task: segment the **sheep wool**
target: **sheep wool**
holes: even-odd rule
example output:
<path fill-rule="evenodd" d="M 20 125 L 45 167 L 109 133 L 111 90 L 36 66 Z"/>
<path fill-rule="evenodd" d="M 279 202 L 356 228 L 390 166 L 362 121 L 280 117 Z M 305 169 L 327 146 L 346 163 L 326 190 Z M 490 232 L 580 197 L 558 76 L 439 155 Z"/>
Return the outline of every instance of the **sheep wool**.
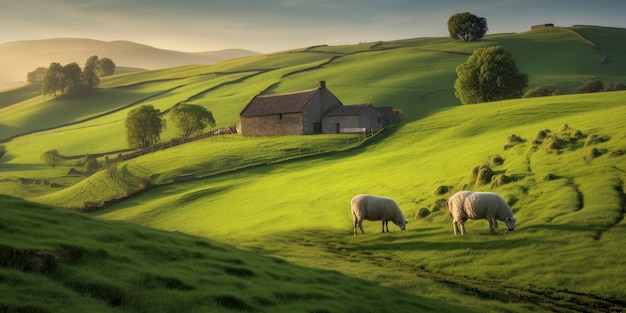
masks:
<path fill-rule="evenodd" d="M 407 222 L 401 210 L 396 202 L 390 198 L 364 194 L 354 196 L 351 200 L 351 208 L 354 224 L 353 233 L 357 236 L 357 226 L 364 235 L 364 231 L 362 225 L 363 220 L 375 221 L 382 220 L 382 232 L 389 232 L 388 225 L 388 221 L 391 221 L 399 227 L 401 231 L 405 230 Z"/>
<path fill-rule="evenodd" d="M 465 235 L 464 223 L 469 219 L 487 219 L 489 223 L 490 234 L 494 232 L 494 227 L 497 227 L 497 220 L 502 220 L 510 231 L 514 230 L 516 219 L 511 208 L 501 196 L 495 193 L 485 192 L 459 191 L 450 197 L 447 202 L 448 208 L 453 218 L 453 226 L 455 237 L 458 233 L 460 224 L 460 231 L 461 235 Z"/>

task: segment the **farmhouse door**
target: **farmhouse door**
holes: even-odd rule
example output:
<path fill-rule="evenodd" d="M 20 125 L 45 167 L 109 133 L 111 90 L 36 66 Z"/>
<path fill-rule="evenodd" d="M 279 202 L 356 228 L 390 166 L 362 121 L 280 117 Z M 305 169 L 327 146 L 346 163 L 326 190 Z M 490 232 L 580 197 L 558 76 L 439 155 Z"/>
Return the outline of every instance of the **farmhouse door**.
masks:
<path fill-rule="evenodd" d="M 322 124 L 320 123 L 314 123 L 314 133 L 322 133 Z"/>

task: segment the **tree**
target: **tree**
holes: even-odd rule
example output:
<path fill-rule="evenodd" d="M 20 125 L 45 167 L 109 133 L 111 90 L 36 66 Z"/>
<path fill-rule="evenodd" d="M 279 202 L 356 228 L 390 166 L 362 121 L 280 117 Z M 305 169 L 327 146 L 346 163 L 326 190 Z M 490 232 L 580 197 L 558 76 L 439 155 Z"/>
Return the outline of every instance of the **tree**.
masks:
<path fill-rule="evenodd" d="M 161 117 L 159 110 L 154 108 L 152 105 L 144 105 L 133 109 L 129 112 L 125 123 L 126 129 L 126 138 L 130 147 L 146 148 L 153 144 L 157 143 L 160 139 L 160 135 L 165 124 Z"/>
<path fill-rule="evenodd" d="M 100 77 L 104 77 L 109 76 L 114 74 L 116 69 L 116 66 L 112 60 L 108 58 L 103 58 L 98 61 L 98 63 L 97 72 Z"/>
<path fill-rule="evenodd" d="M 60 63 L 55 62 L 51 63 L 44 76 L 42 87 L 43 94 L 52 94 L 56 96 L 58 91 L 63 93 L 64 87 L 64 78 L 63 67 Z"/>
<path fill-rule="evenodd" d="M 64 81 L 64 88 L 67 93 L 72 93 L 77 92 L 80 88 L 82 73 L 80 66 L 75 62 L 68 64 L 63 67 Z"/>
<path fill-rule="evenodd" d="M 468 12 L 455 14 L 448 19 L 448 28 L 450 37 L 456 39 L 466 41 L 475 41 L 482 38 L 488 30 L 486 18 L 478 17 Z"/>
<path fill-rule="evenodd" d="M 468 104 L 502 100 L 521 97 L 528 83 L 528 75 L 519 71 L 517 66 L 510 53 L 506 52 L 501 46 L 494 46 L 490 47 L 476 49 L 466 62 L 456 67 L 456 72 L 458 77 L 454 83 L 455 95 L 463 104 Z"/>
<path fill-rule="evenodd" d="M 6 146 L 2 145 L 0 145 L 0 159 L 1 159 L 5 156 L 7 151 Z"/>
<path fill-rule="evenodd" d="M 99 85 L 100 81 L 97 74 L 98 66 L 99 60 L 98 62 L 98 57 L 94 55 L 94 56 L 89 57 L 86 61 L 83 71 L 83 81 L 84 85 L 87 89 L 91 89 L 95 88 Z"/>
<path fill-rule="evenodd" d="M 211 112 L 207 110 L 203 107 L 198 105 L 181 103 L 174 107 L 171 113 L 173 122 L 179 130 L 179 134 L 184 140 L 196 133 L 200 133 L 209 125 L 214 128 L 215 124 L 215 121 Z"/>
<path fill-rule="evenodd" d="M 43 153 L 41 157 L 43 161 L 44 161 L 48 164 L 53 168 L 60 163 L 63 157 L 62 156 L 56 149 L 52 149 Z"/>
<path fill-rule="evenodd" d="M 27 82 L 32 83 L 42 83 L 47 69 L 44 67 L 38 67 L 33 71 L 28 73 L 27 76 Z"/>
<path fill-rule="evenodd" d="M 588 79 L 585 83 L 578 88 L 579 93 L 588 93 L 599 92 L 603 90 L 604 88 L 602 81 L 601 81 L 597 79 Z"/>

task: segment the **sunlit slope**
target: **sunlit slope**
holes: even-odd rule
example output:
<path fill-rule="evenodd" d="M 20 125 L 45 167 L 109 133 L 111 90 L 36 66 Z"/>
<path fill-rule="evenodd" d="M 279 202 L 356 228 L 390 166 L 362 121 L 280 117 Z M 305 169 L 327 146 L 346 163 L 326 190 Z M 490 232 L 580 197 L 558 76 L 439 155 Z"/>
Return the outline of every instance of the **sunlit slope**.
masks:
<path fill-rule="evenodd" d="M 151 90 L 158 90 L 171 106 L 181 101 L 174 88 L 187 85 L 190 95 L 194 92 L 210 100 L 210 111 L 223 118 L 217 119 L 219 125 L 225 126 L 238 119 L 238 114 L 251 97 L 278 82 L 271 78 L 260 88 L 249 87 L 246 80 L 237 80 L 238 90 L 250 91 L 248 96 L 230 100 L 211 96 L 215 92 L 219 92 L 222 87 L 210 89 L 188 83 L 188 79 L 197 80 L 206 77 L 209 86 L 213 76 L 244 72 L 248 73 L 283 70 L 278 81 L 284 84 L 272 88 L 267 92 L 287 92 L 313 87 L 317 80 L 326 80 L 329 87 L 347 103 L 371 102 L 375 105 L 391 105 L 401 107 L 407 112 L 406 119 L 412 120 L 436 108 L 458 105 L 458 101 L 453 95 L 452 85 L 456 76 L 454 70 L 475 48 L 499 44 L 512 53 L 521 70 L 530 75 L 529 87 L 544 84 L 571 93 L 588 78 L 594 77 L 609 82 L 619 79 L 626 68 L 620 58 L 624 49 L 622 44 L 625 30 L 619 29 L 604 33 L 605 28 L 577 28 L 592 40 L 599 37 L 597 47 L 593 47 L 575 33 L 566 29 L 554 28 L 516 34 L 486 36 L 481 42 L 463 43 L 443 38 L 421 38 L 346 46 L 323 46 L 231 60 L 210 65 L 184 66 L 169 69 L 119 75 L 103 79 L 101 89 L 87 99 L 75 99 L 40 97 L 0 111 L 0 136 L 4 138 L 22 133 L 77 121 L 121 107 L 150 103 Z M 601 63 L 603 52 L 612 56 L 608 62 Z M 219 112 L 225 106 L 225 113 Z"/>
<path fill-rule="evenodd" d="M 409 220 L 409 229 L 405 234 L 392 237 L 407 248 L 387 252 L 405 261 L 420 264 L 431 270 L 486 279 L 506 280 L 521 286 L 528 284 L 619 297 L 625 279 L 611 274 L 626 269 L 618 238 L 626 234 L 624 222 L 624 183 L 626 177 L 626 131 L 622 124 L 626 109 L 623 92 L 506 101 L 447 109 L 407 125 L 373 145 L 353 151 L 314 159 L 256 168 L 227 175 L 159 188 L 98 213 L 102 218 L 126 220 L 153 227 L 186 232 L 252 247 L 264 247 L 290 233 L 325 231 L 341 236 L 333 240 L 350 240 L 351 244 L 360 245 L 358 239 L 352 239 L 352 224 L 348 200 L 357 193 L 380 194 L 396 198 Z M 520 222 L 514 233 L 488 237 L 486 221 L 468 221 L 468 247 L 453 239 L 451 223 L 440 201 L 451 194 L 434 194 L 438 186 L 452 186 L 452 192 L 464 189 L 495 191 L 503 195 L 512 206 Z M 505 164 L 493 167 L 494 171 L 515 178 L 512 182 L 492 189 L 489 185 L 478 185 L 470 178 L 473 168 L 485 164 L 494 155 L 502 156 Z M 561 149 L 550 152 L 531 141 L 538 131 L 549 129 L 556 134 L 565 123 L 584 137 L 562 144 Z M 520 135 L 525 141 L 504 151 L 505 138 L 512 134 Z M 281 252 L 293 249 L 288 242 L 281 242 L 286 247 L 277 252 L 311 265 L 316 261 L 299 259 L 297 253 Z M 584 143 L 588 135 L 602 136 L 609 139 L 586 147 Z M 380 231 L 380 223 L 366 223 L 365 230 L 372 236 Z M 484 241 L 485 249 L 467 258 L 468 249 Z M 415 217 L 421 207 L 433 212 L 427 219 Z M 449 249 L 439 249 L 427 242 L 451 243 Z M 603 154 L 593 157 L 588 154 L 594 148 Z M 498 267 L 496 274 L 484 267 Z M 562 262 L 562 258 L 570 258 L 572 262 Z M 452 262 L 461 257 L 463 262 Z"/>
<path fill-rule="evenodd" d="M 391 308 L 438 310 L 457 312 L 459 308 L 445 303 L 414 296 L 334 272 L 307 268 L 277 259 L 258 256 L 214 241 L 173 232 L 156 231 L 132 224 L 102 221 L 62 209 L 34 204 L 6 196 L 0 196 L 2 235 L 0 240 L 0 290 L 3 296 L 0 300 L 0 309 L 9 312 L 147 312 L 226 312 L 237 311 L 274 312 L 339 311 L 349 308 L 362 312 L 391 312 Z"/>

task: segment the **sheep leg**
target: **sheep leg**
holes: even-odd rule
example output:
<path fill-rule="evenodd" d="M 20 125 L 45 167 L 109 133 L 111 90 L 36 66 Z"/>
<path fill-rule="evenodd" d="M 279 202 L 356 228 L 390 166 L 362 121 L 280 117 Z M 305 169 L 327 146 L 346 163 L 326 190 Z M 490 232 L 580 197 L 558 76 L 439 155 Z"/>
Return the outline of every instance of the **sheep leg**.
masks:
<path fill-rule="evenodd" d="M 496 218 L 492 218 L 493 222 L 494 228 L 497 228 L 498 227 L 497 220 Z"/>
<path fill-rule="evenodd" d="M 354 235 L 357 235 L 357 226 L 360 229 L 363 234 L 364 234 L 364 231 L 362 225 L 363 220 L 362 219 L 358 219 L 360 220 L 355 221 L 354 226 Z"/>
<path fill-rule="evenodd" d="M 493 219 L 489 219 L 488 222 L 489 220 L 489 227 L 490 233 L 494 233 L 494 226 Z"/>
<path fill-rule="evenodd" d="M 382 220 L 382 233 L 385 233 L 385 225 L 386 227 L 386 231 L 389 232 L 388 227 L 388 221 L 384 220 Z"/>
<path fill-rule="evenodd" d="M 460 231 L 462 236 L 464 236 L 466 233 L 464 225 L 464 222 L 461 222 L 460 225 Z"/>

